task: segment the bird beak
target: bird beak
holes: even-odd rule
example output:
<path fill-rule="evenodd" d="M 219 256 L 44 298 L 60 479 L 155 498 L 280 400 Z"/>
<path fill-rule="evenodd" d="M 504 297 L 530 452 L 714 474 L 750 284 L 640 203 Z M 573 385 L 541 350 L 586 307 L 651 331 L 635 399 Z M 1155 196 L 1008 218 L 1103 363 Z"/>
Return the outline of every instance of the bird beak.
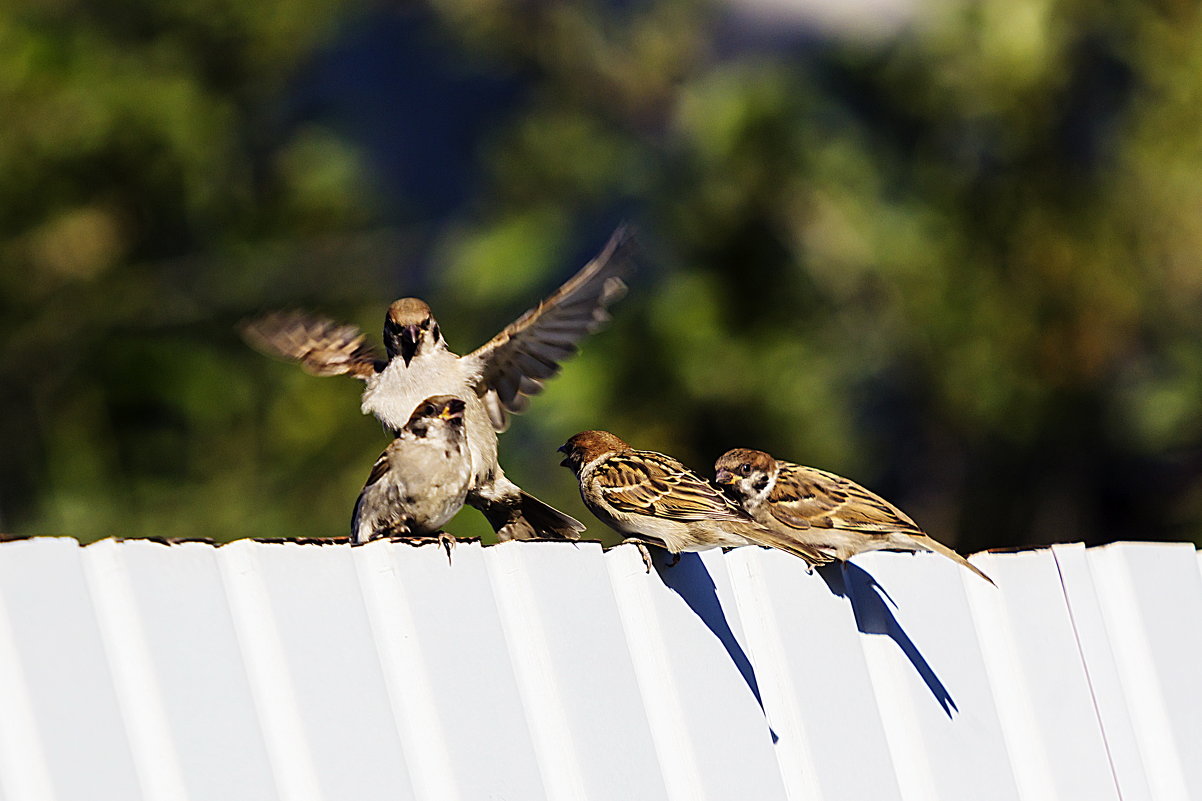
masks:
<path fill-rule="evenodd" d="M 407 367 L 408 367 L 417 350 L 419 334 L 419 326 L 415 324 L 401 326 L 400 344 L 401 348 L 401 355 Z"/>
<path fill-rule="evenodd" d="M 568 448 L 567 443 L 557 449 L 557 452 L 564 453 L 565 455 L 564 459 L 559 463 L 561 467 L 566 467 L 570 468 L 570 455 L 568 455 Z"/>
<path fill-rule="evenodd" d="M 721 469 L 716 472 L 714 480 L 718 485 L 727 485 L 735 483 L 737 479 L 734 473 L 725 469 Z"/>
<path fill-rule="evenodd" d="M 459 419 L 463 417 L 464 409 L 464 405 L 461 400 L 447 404 L 439 415 L 440 418 L 446 420 Z"/>

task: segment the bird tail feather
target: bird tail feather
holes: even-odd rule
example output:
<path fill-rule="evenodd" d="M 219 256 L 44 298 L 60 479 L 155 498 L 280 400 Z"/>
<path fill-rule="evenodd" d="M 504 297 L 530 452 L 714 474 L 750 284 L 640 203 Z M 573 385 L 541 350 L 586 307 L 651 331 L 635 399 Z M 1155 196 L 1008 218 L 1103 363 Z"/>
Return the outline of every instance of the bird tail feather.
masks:
<path fill-rule="evenodd" d="M 544 538 L 577 540 L 586 527 L 576 519 L 539 500 L 525 491 L 520 492 L 520 522 L 524 521 L 534 533 L 535 537 Z"/>
<path fill-rule="evenodd" d="M 996 587 L 995 582 L 985 573 L 953 549 L 928 536 L 923 537 L 914 537 L 913 540 L 924 549 L 944 556 L 967 568 L 988 582 Z"/>

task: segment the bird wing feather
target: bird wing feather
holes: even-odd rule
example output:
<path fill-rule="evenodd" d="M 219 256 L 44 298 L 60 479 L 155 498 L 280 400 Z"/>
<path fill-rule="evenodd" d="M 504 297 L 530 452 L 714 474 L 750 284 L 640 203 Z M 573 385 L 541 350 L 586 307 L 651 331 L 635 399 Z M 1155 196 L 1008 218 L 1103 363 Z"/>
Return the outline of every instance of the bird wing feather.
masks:
<path fill-rule="evenodd" d="M 528 397 L 541 391 L 543 382 L 559 372 L 560 362 L 577 352 L 577 344 L 583 337 L 600 329 L 610 319 L 606 308 L 625 294 L 626 285 L 623 279 L 632 269 L 633 238 L 628 229 L 623 226 L 615 232 L 601 253 L 547 298 L 529 310 L 485 344 L 464 358 L 478 361 L 481 369 L 477 385 L 496 431 L 506 430 L 509 413 L 520 413 L 528 405 Z"/>
<path fill-rule="evenodd" d="M 782 523 L 795 529 L 824 528 L 854 531 L 866 534 L 886 535 L 890 533 L 923 534 L 921 529 L 899 509 L 865 488 L 845 478 L 817 469 L 781 462 L 779 474 L 768 500 L 772 515 Z"/>
<path fill-rule="evenodd" d="M 299 363 L 306 372 L 319 376 L 346 374 L 365 380 L 381 370 L 384 364 L 376 350 L 365 341 L 366 337 L 357 327 L 338 323 L 300 311 L 273 313 L 245 323 L 240 328 L 242 336 L 253 347 L 267 355 Z"/>
<path fill-rule="evenodd" d="M 990 577 L 954 550 L 930 537 L 906 514 L 876 494 L 848 479 L 812 468 L 781 462 L 777 481 L 769 497 L 769 504 L 773 517 L 794 529 L 823 528 L 856 532 L 869 538 L 889 541 L 889 546 L 902 545 L 906 550 L 925 549 L 940 554 L 962 565 L 992 584 Z"/>
<path fill-rule="evenodd" d="M 681 522 L 712 520 L 749 522 L 749 517 L 712 485 L 670 457 L 650 451 L 631 451 L 609 457 L 595 469 L 592 480 L 603 498 L 616 510 L 625 514 L 648 515 Z"/>
<path fill-rule="evenodd" d="M 352 542 L 363 543 L 382 533 L 404 523 L 395 512 L 399 508 L 396 502 L 397 488 L 394 481 L 388 479 L 391 466 L 388 450 L 384 450 L 374 463 L 368 478 L 356 501 L 352 517 L 351 530 Z"/>

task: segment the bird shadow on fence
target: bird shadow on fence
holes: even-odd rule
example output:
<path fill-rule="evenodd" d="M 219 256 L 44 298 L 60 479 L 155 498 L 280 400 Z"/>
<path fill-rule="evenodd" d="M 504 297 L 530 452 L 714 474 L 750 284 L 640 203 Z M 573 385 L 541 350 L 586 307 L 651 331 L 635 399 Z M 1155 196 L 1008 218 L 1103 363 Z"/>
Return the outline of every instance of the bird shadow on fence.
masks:
<path fill-rule="evenodd" d="M 683 553 L 675 565 L 667 566 L 662 553 L 657 553 L 653 563 L 664 584 L 678 594 L 695 614 L 700 618 L 724 647 L 766 717 L 760 691 L 754 669 L 746 653 L 733 632 L 717 595 L 717 588 L 701 557 L 695 553 Z M 769 731 L 773 743 L 778 742 L 778 736 L 769 726 Z"/>
<path fill-rule="evenodd" d="M 851 604 L 859 632 L 864 634 L 885 635 L 894 641 L 912 665 L 949 718 L 959 710 L 949 692 L 920 651 L 904 630 L 890 608 L 898 606 L 871 574 L 850 562 L 839 562 L 818 568 L 817 571 L 833 594 L 847 598 Z"/>

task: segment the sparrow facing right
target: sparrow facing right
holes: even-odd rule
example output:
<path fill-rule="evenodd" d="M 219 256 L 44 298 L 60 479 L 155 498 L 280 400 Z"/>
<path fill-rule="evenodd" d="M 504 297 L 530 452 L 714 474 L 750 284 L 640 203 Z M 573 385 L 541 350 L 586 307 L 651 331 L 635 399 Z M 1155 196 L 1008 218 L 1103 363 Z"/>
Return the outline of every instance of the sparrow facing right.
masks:
<path fill-rule="evenodd" d="M 884 549 L 936 552 L 962 565 L 992 584 L 992 579 L 957 552 L 930 537 L 910 518 L 899 509 L 867 489 L 845 478 L 817 469 L 777 460 L 768 453 L 749 449 L 732 449 L 719 458 L 715 465 L 715 482 L 725 488 L 754 519 L 783 536 L 789 536 L 826 555 L 843 561 L 860 552 Z"/>
<path fill-rule="evenodd" d="M 628 538 L 624 541 L 659 546 L 672 553 L 757 544 L 780 549 L 804 559 L 809 567 L 830 561 L 830 557 L 760 525 L 715 487 L 673 458 L 657 452 L 634 450 L 617 436 L 605 431 L 584 431 L 572 437 L 558 450 L 566 455 L 560 465 L 570 468 L 578 478 L 582 500 L 594 515 Z"/>
<path fill-rule="evenodd" d="M 557 290 L 476 350 L 462 357 L 451 351 L 429 306 L 419 298 L 401 298 L 390 305 L 383 324 L 384 356 L 370 346 L 360 329 L 301 312 L 271 314 L 241 326 L 244 338 L 261 352 L 300 363 L 304 370 L 318 376 L 348 374 L 366 382 L 360 410 L 375 415 L 390 431 L 399 431 L 421 400 L 435 395 L 452 394 L 465 401 L 465 428 L 472 469 L 472 481 L 466 502 L 481 510 L 502 540 L 540 537 L 577 539 L 584 526 L 578 521 L 531 496 L 507 478 L 498 461 L 497 434 L 506 430 L 509 414 L 524 411 L 531 396 L 541 391 L 543 382 L 557 374 L 561 362 L 576 352 L 579 341 L 608 321 L 607 307 L 625 294 L 624 278 L 632 268 L 633 237 L 627 229 L 619 228 L 599 254 Z"/>
<path fill-rule="evenodd" d="M 464 429 L 464 400 L 444 394 L 428 398 L 419 405 L 406 424 L 376 461 L 355 506 L 351 528 L 351 543 L 357 545 L 382 536 L 411 537 L 435 533 L 461 509 L 471 481 L 471 466 Z M 439 538 L 450 547 L 454 537 L 440 534 Z"/>

